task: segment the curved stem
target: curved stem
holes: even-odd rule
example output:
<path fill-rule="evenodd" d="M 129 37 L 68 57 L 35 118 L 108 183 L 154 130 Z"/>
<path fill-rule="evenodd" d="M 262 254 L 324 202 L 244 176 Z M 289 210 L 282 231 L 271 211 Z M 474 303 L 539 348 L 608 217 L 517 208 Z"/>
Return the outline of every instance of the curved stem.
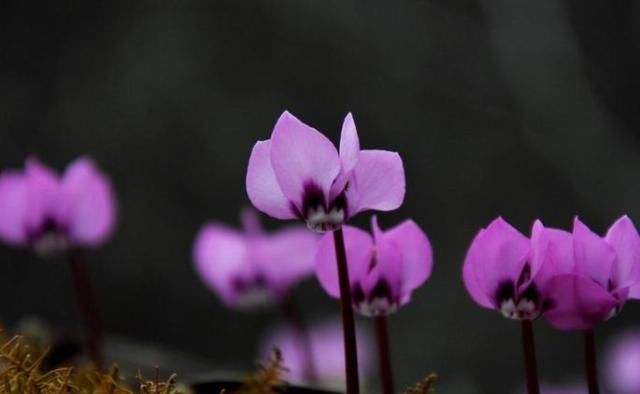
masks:
<path fill-rule="evenodd" d="M 597 367 L 597 360 L 595 348 L 594 333 L 594 329 L 588 329 L 583 332 L 584 344 L 585 367 L 589 394 L 599 394 L 599 389 Z"/>
<path fill-rule="evenodd" d="M 379 371 L 381 375 L 381 379 L 383 394 L 394 394 L 394 388 L 393 377 L 388 330 L 388 325 L 386 316 L 382 315 L 375 318 L 378 348 Z"/>
<path fill-rule="evenodd" d="M 359 387 L 358 366 L 356 340 L 355 327 L 352 306 L 351 293 L 344 239 L 342 229 L 338 229 L 333 232 L 338 272 L 340 289 L 340 300 L 342 317 L 345 355 L 346 394 L 359 394 Z"/>
<path fill-rule="evenodd" d="M 522 340 L 526 373 L 527 386 L 528 394 L 540 394 L 537 370 L 536 354 L 535 353 L 534 336 L 532 322 L 529 320 L 522 320 L 521 324 L 522 332 Z"/>
<path fill-rule="evenodd" d="M 97 314 L 95 299 L 86 265 L 86 261 L 81 249 L 73 248 L 67 252 L 67 257 L 72 273 L 76 296 L 83 325 L 85 341 L 85 345 L 90 357 L 95 364 L 96 368 L 101 369 L 103 365 L 101 342 L 101 330 Z"/>

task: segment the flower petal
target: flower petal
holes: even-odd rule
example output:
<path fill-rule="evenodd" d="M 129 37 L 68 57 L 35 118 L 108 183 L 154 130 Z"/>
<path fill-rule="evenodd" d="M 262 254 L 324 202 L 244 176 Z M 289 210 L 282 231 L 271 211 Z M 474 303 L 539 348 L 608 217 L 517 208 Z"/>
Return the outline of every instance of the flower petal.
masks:
<path fill-rule="evenodd" d="M 612 277 L 613 283 L 615 288 L 622 288 L 634 285 L 640 282 L 640 238 L 635 226 L 629 217 L 625 215 L 616 221 L 610 228 L 605 237 L 606 242 L 613 247 L 616 253 L 616 259 L 613 268 Z"/>
<path fill-rule="evenodd" d="M 306 189 L 311 185 L 318 188 L 323 192 L 325 201 L 328 201 L 331 187 L 340 170 L 340 160 L 335 146 L 321 133 L 305 124 L 289 113 L 285 111 L 278 120 L 274 128 L 271 141 L 271 161 L 274 173 L 284 195 L 301 211 L 303 207 L 303 199 Z"/>
<path fill-rule="evenodd" d="M 248 196 L 253 205 L 259 210 L 269 215 L 278 219 L 292 219 L 296 218 L 289 201 L 285 196 L 282 191 L 275 175 L 271 162 L 271 140 L 258 141 L 253 148 L 249 161 L 246 179 L 246 188 Z"/>
<path fill-rule="evenodd" d="M 203 282 L 220 297 L 225 304 L 234 305 L 236 293 L 233 284 L 234 278 L 252 276 L 253 268 L 248 260 L 249 256 L 246 242 L 243 236 L 238 232 L 223 225 L 210 223 L 202 227 L 197 236 L 194 244 L 193 255 L 196 270 Z"/>
<path fill-rule="evenodd" d="M 633 286 L 632 286 L 629 291 L 628 298 L 638 300 L 640 300 L 640 284 L 637 285 Z"/>
<path fill-rule="evenodd" d="M 349 226 L 342 226 L 344 236 L 350 284 L 352 285 L 357 282 L 366 277 L 369 266 L 372 260 L 373 246 L 373 241 L 370 235 L 366 232 L 357 228 Z M 340 294 L 336 255 L 334 243 L 333 233 L 326 233 L 320 240 L 318 245 L 315 263 L 316 275 L 320 283 L 327 293 L 335 298 L 339 298 Z"/>
<path fill-rule="evenodd" d="M 402 256 L 398 246 L 391 240 L 383 237 L 376 239 L 375 245 L 375 260 L 371 261 L 376 264 L 370 264 L 365 279 L 361 281 L 362 285 L 362 289 L 365 294 L 370 294 L 382 279 L 388 287 L 391 293 L 390 295 L 397 299 L 401 299 L 404 294 L 402 292 L 403 266 Z"/>
<path fill-rule="evenodd" d="M 59 204 L 60 192 L 59 180 L 58 175 L 52 170 L 34 158 L 27 159 L 25 170 L 25 174 L 27 182 L 27 196 L 25 223 L 28 232 L 40 231 L 46 220 L 55 220 L 56 210 Z"/>
<path fill-rule="evenodd" d="M 534 223 L 531 239 L 531 280 L 535 281 L 539 289 L 544 289 L 549 280 L 554 276 L 560 274 L 572 273 L 575 265 L 573 249 L 573 239 L 572 234 L 566 231 L 553 228 L 545 228 L 539 220 Z M 528 284 L 523 284 L 523 286 L 528 286 Z"/>
<path fill-rule="evenodd" d="M 21 246 L 28 242 L 28 235 L 25 222 L 27 208 L 27 182 L 23 174 L 17 171 L 10 170 L 3 172 L 0 176 L 0 236 L 5 242 Z"/>
<path fill-rule="evenodd" d="M 486 288 L 483 278 L 476 274 L 476 269 L 480 270 L 484 261 L 483 248 L 480 241 L 485 230 L 483 229 L 475 237 L 466 255 L 463 267 L 463 282 L 468 292 L 474 301 L 481 306 L 487 308 L 492 309 L 496 307 L 495 298 L 490 296 Z"/>
<path fill-rule="evenodd" d="M 616 257 L 615 250 L 602 238 L 593 232 L 577 218 L 574 220 L 573 237 L 573 244 L 575 260 L 575 273 L 581 275 L 588 277 L 600 284 L 605 289 L 609 288 L 613 265 Z"/>
<path fill-rule="evenodd" d="M 402 204 L 405 194 L 405 175 L 402 160 L 397 153 L 379 150 L 364 150 L 360 152 L 359 158 L 346 192 L 349 216 L 353 216 L 357 213 L 366 210 L 390 211 L 396 209 Z"/>
<path fill-rule="evenodd" d="M 432 249 L 429 241 L 426 235 L 413 220 L 407 220 L 392 228 L 384 232 L 381 238 L 385 240 L 389 240 L 395 244 L 400 252 L 402 257 L 402 288 L 401 293 L 406 294 L 420 286 L 428 279 L 432 272 L 433 262 Z"/>
<path fill-rule="evenodd" d="M 107 177 L 97 169 L 93 162 L 86 158 L 79 158 L 68 165 L 62 180 L 61 197 L 57 211 L 59 218 L 67 227 L 68 235 L 71 241 L 79 245 L 87 246 L 101 244 L 111 235 L 116 221 L 116 201 L 111 185 Z"/>
<path fill-rule="evenodd" d="M 562 330 L 580 330 L 589 329 L 594 327 L 608 318 L 612 311 L 618 305 L 618 300 L 610 294 L 603 288 L 591 279 L 573 274 L 564 274 L 553 277 L 546 288 L 551 307 L 544 314 L 547 320 L 555 327 Z"/>
<path fill-rule="evenodd" d="M 351 171 L 357 164 L 360 151 L 360 146 L 359 139 L 352 114 L 348 113 L 344 120 L 342 127 L 339 152 L 343 172 L 347 173 Z"/>

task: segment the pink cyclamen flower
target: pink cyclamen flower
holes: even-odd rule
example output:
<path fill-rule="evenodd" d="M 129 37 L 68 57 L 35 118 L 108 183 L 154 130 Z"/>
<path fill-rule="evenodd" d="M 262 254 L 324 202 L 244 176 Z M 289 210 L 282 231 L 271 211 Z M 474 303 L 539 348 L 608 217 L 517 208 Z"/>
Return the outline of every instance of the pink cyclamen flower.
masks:
<path fill-rule="evenodd" d="M 78 158 L 69 165 L 61 176 L 35 159 L 27 160 L 24 170 L 5 170 L 0 175 L 0 237 L 4 242 L 18 246 L 31 246 L 37 253 L 48 254 L 60 252 L 70 247 L 92 247 L 102 243 L 111 235 L 116 219 L 116 204 L 114 194 L 108 178 L 88 158 Z"/>
<path fill-rule="evenodd" d="M 607 384 L 611 392 L 619 394 L 635 394 L 640 393 L 640 330 L 636 330 L 627 332 L 616 338 L 607 350 L 604 367 L 606 375 Z"/>
<path fill-rule="evenodd" d="M 353 306 L 360 313 L 367 316 L 375 316 L 388 315 L 410 301 L 412 292 L 426 281 L 431 274 L 433 262 L 431 245 L 425 233 L 411 220 L 407 220 L 393 228 L 383 232 L 378 225 L 375 215 L 372 219 L 373 237 L 367 232 L 351 226 L 343 226 L 344 233 Z M 331 234 L 327 234 L 320 240 L 316 260 L 316 274 L 324 290 L 333 297 L 340 298 L 340 294 L 334 240 Z"/>
<path fill-rule="evenodd" d="M 315 325 L 305 334 L 290 326 L 282 326 L 271 332 L 260 342 L 260 357 L 267 357 L 275 347 L 281 351 L 285 368 L 284 379 L 288 382 L 294 384 L 303 384 L 314 383 L 330 389 L 344 390 L 345 384 L 345 367 L 343 337 L 340 321 L 329 320 Z M 371 337 L 367 331 L 359 328 L 357 334 L 358 363 L 360 376 L 363 380 L 371 371 L 373 365 L 370 350 L 373 345 Z"/>
<path fill-rule="evenodd" d="M 550 309 L 544 313 L 548 321 L 559 330 L 579 330 L 590 329 L 619 312 L 628 298 L 638 296 L 629 290 L 640 282 L 640 238 L 634 224 L 627 216 L 623 216 L 612 225 L 605 236 L 601 237 L 594 233 L 577 218 L 575 219 L 571 241 L 566 247 L 572 250 L 571 255 L 573 267 L 571 272 L 555 275 L 550 282 L 548 289 Z"/>
<path fill-rule="evenodd" d="M 364 210 L 390 211 L 399 207 L 405 196 L 405 179 L 402 161 L 398 153 L 380 150 L 360 150 L 359 140 L 352 115 L 348 114 L 343 123 L 339 150 L 323 135 L 285 111 L 277 121 L 270 140 L 256 142 L 251 154 L 246 180 L 247 193 L 254 206 L 262 212 L 279 219 L 303 219 L 313 231 L 325 231 L 337 229 L 351 217 Z"/>
<path fill-rule="evenodd" d="M 554 274 L 571 271 L 570 251 L 567 247 L 571 235 L 565 231 L 549 228 L 545 228 L 539 220 L 535 220 L 530 240 L 501 218 L 496 218 L 486 229 L 482 229 L 473 240 L 465 258 L 463 270 L 463 280 L 466 288 L 474 301 L 484 308 L 499 310 L 506 318 L 532 320 L 538 317 L 548 305 L 546 288 Z"/>
<path fill-rule="evenodd" d="M 206 223 L 197 235 L 194 245 L 193 256 L 197 272 L 206 285 L 214 291 L 228 307 L 248 308 L 271 303 L 280 300 L 287 295 L 291 287 L 303 279 L 312 275 L 317 237 L 302 226 L 294 226 L 270 233 L 266 233 L 261 229 L 255 211 L 244 211 L 243 216 L 244 230 L 240 231 L 220 223 Z"/>

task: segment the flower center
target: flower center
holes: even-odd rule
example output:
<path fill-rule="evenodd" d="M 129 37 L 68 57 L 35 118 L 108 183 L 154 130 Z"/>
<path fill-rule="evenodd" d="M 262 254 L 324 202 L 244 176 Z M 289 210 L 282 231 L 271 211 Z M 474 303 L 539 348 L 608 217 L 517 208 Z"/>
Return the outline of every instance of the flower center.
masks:
<path fill-rule="evenodd" d="M 308 183 L 305 187 L 304 191 L 303 204 L 301 215 L 310 230 L 317 232 L 323 232 L 336 230 L 340 228 L 346 219 L 345 198 L 343 194 L 337 197 L 329 204 L 327 204 L 323 192 L 313 183 Z"/>
<path fill-rule="evenodd" d="M 518 320 L 532 320 L 538 318 L 541 312 L 541 305 L 538 292 L 534 284 L 530 285 L 525 291 L 520 294 L 515 294 L 515 289 L 513 283 L 509 281 L 505 281 L 498 289 L 497 299 L 500 312 L 507 318 Z"/>
<path fill-rule="evenodd" d="M 38 228 L 30 232 L 31 244 L 36 254 L 45 258 L 52 257 L 64 252 L 69 246 L 69 242 L 65 230 L 52 219 L 45 219 Z"/>
<path fill-rule="evenodd" d="M 398 304 L 392 295 L 389 287 L 386 281 L 380 280 L 368 295 L 365 295 L 362 289 L 358 284 L 352 291 L 352 297 L 353 307 L 361 314 L 368 317 L 385 316 L 390 314 L 396 312 L 398 308 Z"/>

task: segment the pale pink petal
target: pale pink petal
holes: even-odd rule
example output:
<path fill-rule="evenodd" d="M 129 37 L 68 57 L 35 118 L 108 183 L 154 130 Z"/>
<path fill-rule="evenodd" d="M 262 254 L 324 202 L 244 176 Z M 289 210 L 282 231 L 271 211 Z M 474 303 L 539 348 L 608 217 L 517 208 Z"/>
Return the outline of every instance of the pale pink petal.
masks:
<path fill-rule="evenodd" d="M 640 284 L 634 286 L 632 286 L 629 291 L 628 298 L 634 299 L 636 300 L 640 300 Z"/>
<path fill-rule="evenodd" d="M 305 124 L 289 113 L 285 111 L 278 120 L 274 128 L 271 141 L 271 161 L 274 173 L 283 193 L 299 210 L 303 214 L 303 198 L 308 188 L 313 187 L 319 188 L 323 193 L 326 202 L 328 202 L 331 187 L 341 168 L 338 153 L 334 145 L 321 133 Z"/>
<path fill-rule="evenodd" d="M 563 330 L 581 330 L 593 328 L 608 318 L 618 304 L 618 300 L 607 291 L 591 279 L 573 274 L 562 274 L 551 279 L 547 287 L 547 297 L 551 307 L 543 314 L 554 327 Z"/>
<path fill-rule="evenodd" d="M 616 289 L 631 286 L 640 282 L 640 238 L 636 229 L 630 218 L 625 215 L 616 221 L 611 227 L 605 237 L 606 242 L 613 247 L 616 253 L 616 258 L 611 278 Z"/>
<path fill-rule="evenodd" d="M 62 193 L 57 210 L 59 219 L 67 228 L 68 236 L 73 243 L 84 246 L 93 246 L 105 242 L 113 231 L 117 214 L 116 201 L 111 184 L 107 176 L 97 169 L 91 160 L 84 158 L 80 158 L 71 163 L 67 168 L 62 180 Z"/>
<path fill-rule="evenodd" d="M 236 289 L 234 289 L 234 279 L 249 277 L 253 274 L 253 268 L 248 260 L 249 255 L 244 237 L 238 232 L 223 225 L 210 223 L 206 225 L 200 230 L 194 243 L 193 256 L 196 270 L 203 282 L 212 290 L 228 305 L 233 305 L 236 300 Z"/>
<path fill-rule="evenodd" d="M 351 171 L 357 164 L 360 151 L 359 139 L 353 117 L 351 113 L 350 113 L 345 117 L 342 128 L 339 151 L 343 172 L 347 173 Z"/>
<path fill-rule="evenodd" d="M 472 299 L 478 304 L 483 307 L 491 309 L 496 308 L 495 297 L 490 295 L 490 291 L 487 291 L 484 280 L 480 276 L 476 274 L 476 270 L 481 270 L 484 262 L 483 248 L 481 244 L 482 235 L 485 230 L 481 230 L 474 239 L 466 255 L 463 267 L 463 282 Z"/>
<path fill-rule="evenodd" d="M 25 222 L 27 208 L 27 183 L 23 174 L 17 171 L 9 170 L 0 174 L 0 237 L 5 242 L 21 246 L 28 242 L 28 234 Z"/>
<path fill-rule="evenodd" d="M 616 256 L 615 250 L 602 238 L 593 232 L 577 218 L 574 220 L 573 237 L 574 239 L 573 244 L 575 260 L 575 273 L 588 277 L 594 280 L 604 288 L 609 288 L 613 266 Z"/>
<path fill-rule="evenodd" d="M 370 235 L 365 231 L 349 226 L 343 226 L 343 231 L 345 242 L 349 276 L 350 282 L 352 285 L 365 277 L 372 259 L 373 247 L 373 241 Z M 315 264 L 316 275 L 320 283 L 327 293 L 333 297 L 340 298 L 338 275 L 333 233 L 327 233 L 320 239 L 317 250 Z"/>
<path fill-rule="evenodd" d="M 608 346 L 608 350 L 605 356 L 605 374 L 609 387 L 613 393 L 628 394 L 640 393 L 640 331 L 636 328 L 617 336 L 612 344 Z"/>
<path fill-rule="evenodd" d="M 405 175 L 402 160 L 397 153 L 379 150 L 364 150 L 360 152 L 358 163 L 354 168 L 353 174 L 346 190 L 346 194 L 348 205 L 348 215 L 352 216 L 361 211 L 368 210 L 390 211 L 398 208 L 402 204 L 405 194 Z"/>
<path fill-rule="evenodd" d="M 259 141 L 254 146 L 250 157 L 246 179 L 246 188 L 248 196 L 253 205 L 259 210 L 269 215 L 278 219 L 294 219 L 296 216 L 291 208 L 291 204 L 282 191 L 273 170 L 271 162 L 271 140 Z"/>
<path fill-rule="evenodd" d="M 397 245 L 392 240 L 382 237 L 380 239 L 376 239 L 374 259 L 368 268 L 368 272 L 365 279 L 361 281 L 362 289 L 365 294 L 370 294 L 381 280 L 385 282 L 391 292 L 391 296 L 399 299 L 404 295 L 402 291 L 403 267 L 402 255 Z"/>
<path fill-rule="evenodd" d="M 534 280 L 540 289 L 544 289 L 549 280 L 555 275 L 570 273 L 574 271 L 575 263 L 573 249 L 573 239 L 572 234 L 566 231 L 553 228 L 545 228 L 540 221 L 536 221 L 532 230 L 531 245 L 531 280 Z M 523 288 L 529 285 L 524 283 Z"/>

